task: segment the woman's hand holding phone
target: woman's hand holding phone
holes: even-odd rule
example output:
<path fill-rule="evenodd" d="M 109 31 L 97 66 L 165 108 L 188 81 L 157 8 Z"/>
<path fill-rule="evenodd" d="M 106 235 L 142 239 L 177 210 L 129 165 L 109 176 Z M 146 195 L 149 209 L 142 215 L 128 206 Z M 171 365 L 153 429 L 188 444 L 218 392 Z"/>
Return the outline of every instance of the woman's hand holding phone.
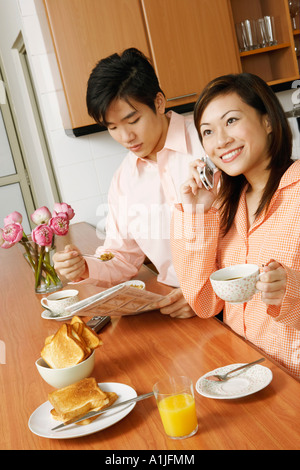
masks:
<path fill-rule="evenodd" d="M 181 195 L 183 208 L 185 212 L 197 213 L 207 212 L 211 207 L 217 196 L 217 188 L 221 172 L 217 170 L 213 175 L 213 181 L 209 180 L 203 184 L 203 179 L 205 175 L 209 175 L 209 172 L 205 172 L 201 169 L 205 169 L 206 163 L 199 159 L 198 159 L 190 163 L 189 179 L 181 185 Z M 211 188 L 205 189 L 211 185 Z"/>

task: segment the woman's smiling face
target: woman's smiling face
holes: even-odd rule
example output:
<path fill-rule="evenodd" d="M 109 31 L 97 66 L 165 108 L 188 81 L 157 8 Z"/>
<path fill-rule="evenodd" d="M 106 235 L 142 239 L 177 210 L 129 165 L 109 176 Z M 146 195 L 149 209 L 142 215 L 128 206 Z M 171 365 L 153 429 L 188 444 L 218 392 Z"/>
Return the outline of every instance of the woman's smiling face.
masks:
<path fill-rule="evenodd" d="M 269 121 L 268 116 L 259 114 L 257 110 L 247 104 L 241 99 L 237 93 L 230 93 L 217 96 L 208 104 L 203 113 L 201 119 L 199 129 L 205 151 L 217 167 L 232 177 L 242 174 L 248 179 L 247 175 L 251 175 L 255 172 L 265 169 L 270 158 L 268 150 L 269 146 L 269 135 L 272 130 Z"/>

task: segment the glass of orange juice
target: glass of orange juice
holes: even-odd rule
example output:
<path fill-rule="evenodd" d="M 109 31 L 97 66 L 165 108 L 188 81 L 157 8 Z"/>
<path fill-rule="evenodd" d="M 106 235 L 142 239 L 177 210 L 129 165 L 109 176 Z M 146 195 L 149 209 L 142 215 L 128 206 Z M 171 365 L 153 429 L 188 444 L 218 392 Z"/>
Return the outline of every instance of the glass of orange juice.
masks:
<path fill-rule="evenodd" d="M 164 429 L 168 437 L 175 439 L 181 439 L 189 437 L 195 434 L 198 430 L 198 426 L 193 388 L 193 384 L 190 378 L 183 376 L 178 376 L 176 377 L 169 377 L 159 381 L 153 386 L 153 390 Z"/>

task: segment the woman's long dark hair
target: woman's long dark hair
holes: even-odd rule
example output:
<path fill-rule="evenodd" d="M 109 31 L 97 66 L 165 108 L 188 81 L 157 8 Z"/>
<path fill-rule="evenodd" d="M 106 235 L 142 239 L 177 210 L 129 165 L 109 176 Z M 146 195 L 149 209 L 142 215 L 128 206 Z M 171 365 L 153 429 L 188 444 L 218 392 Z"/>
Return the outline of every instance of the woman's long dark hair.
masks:
<path fill-rule="evenodd" d="M 293 162 L 291 158 L 292 150 L 292 135 L 287 118 L 279 101 L 275 94 L 272 90 L 262 79 L 255 75 L 247 73 L 240 74 L 232 74 L 219 77 L 211 81 L 205 88 L 201 94 L 194 108 L 194 119 L 201 143 L 202 140 L 199 128 L 202 115 L 208 104 L 217 96 L 235 93 L 247 104 L 257 110 L 260 115 L 268 115 L 272 131 L 269 137 L 269 150 L 270 162 L 267 168 L 270 172 L 270 176 L 266 185 L 257 210 L 255 215 L 258 216 L 263 210 L 267 208 L 279 184 L 281 177 Z M 233 223 L 238 206 L 241 193 L 247 182 L 243 174 L 233 177 L 222 172 L 218 197 L 221 216 L 221 228 L 224 234 L 228 232 Z"/>

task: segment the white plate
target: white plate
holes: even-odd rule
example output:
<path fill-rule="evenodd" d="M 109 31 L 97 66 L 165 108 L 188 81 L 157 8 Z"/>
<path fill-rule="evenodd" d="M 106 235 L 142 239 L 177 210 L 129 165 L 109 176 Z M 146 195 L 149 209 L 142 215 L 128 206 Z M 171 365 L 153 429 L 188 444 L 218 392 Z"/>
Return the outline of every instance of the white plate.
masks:
<path fill-rule="evenodd" d="M 206 397 L 218 399 L 233 399 L 247 396 L 257 392 L 267 386 L 272 380 L 273 376 L 271 370 L 258 364 L 232 374 L 230 379 L 224 382 L 219 382 L 207 380 L 206 377 L 213 374 L 225 374 L 231 370 L 232 370 L 244 364 L 233 364 L 213 370 L 209 372 L 197 380 L 196 387 L 195 387 L 198 393 Z"/>
<path fill-rule="evenodd" d="M 41 315 L 42 318 L 47 319 L 58 321 L 63 321 L 68 320 L 72 318 L 74 314 L 67 313 L 66 315 L 53 316 L 48 310 L 44 310 Z"/>
<path fill-rule="evenodd" d="M 91 434 L 107 428 L 121 420 L 131 412 L 136 403 L 133 403 L 107 412 L 101 415 L 91 423 L 86 425 L 80 425 L 76 424 L 70 425 L 66 428 L 61 428 L 56 431 L 51 431 L 51 429 L 60 424 L 59 421 L 53 419 L 50 412 L 53 407 L 48 400 L 37 408 L 30 417 L 28 424 L 31 431 L 38 436 L 55 439 L 66 439 L 79 437 Z M 115 403 L 121 402 L 137 396 L 136 391 L 131 387 L 127 385 L 119 383 L 113 383 L 98 383 L 99 387 L 105 392 L 112 391 L 118 394 L 118 398 Z"/>

